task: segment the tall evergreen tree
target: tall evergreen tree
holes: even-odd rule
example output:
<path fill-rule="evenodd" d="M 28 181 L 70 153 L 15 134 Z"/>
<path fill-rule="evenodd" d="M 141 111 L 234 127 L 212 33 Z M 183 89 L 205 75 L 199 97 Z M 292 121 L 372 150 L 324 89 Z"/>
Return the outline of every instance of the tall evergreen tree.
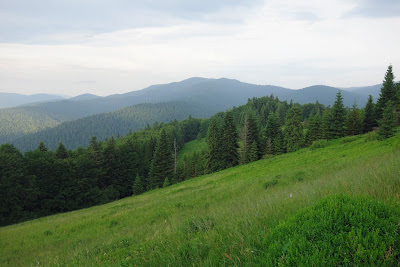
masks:
<path fill-rule="evenodd" d="M 217 120 L 214 116 L 211 120 L 207 136 L 207 144 L 208 148 L 207 153 L 207 169 L 209 173 L 214 172 L 220 170 L 222 167 L 222 154 L 223 152 L 221 147 L 222 141 L 222 134 L 221 130 L 218 126 Z"/>
<path fill-rule="evenodd" d="M 149 176 L 150 187 L 153 188 L 162 187 L 164 182 L 166 178 L 171 179 L 173 175 L 173 157 L 171 147 L 169 143 L 165 129 L 163 128 L 160 135 L 160 138 L 157 144 L 152 162 L 150 171 Z"/>
<path fill-rule="evenodd" d="M 286 145 L 287 152 L 292 152 L 297 150 L 301 148 L 303 144 L 303 134 L 302 117 L 302 113 L 300 108 L 295 106 L 289 110 L 287 115 L 285 128 L 284 129 L 284 138 Z"/>
<path fill-rule="evenodd" d="M 239 161 L 239 157 L 238 150 L 239 147 L 238 142 L 238 135 L 236 130 L 236 126 L 234 124 L 232 111 L 228 111 L 225 113 L 224 120 L 222 129 L 223 133 L 223 143 L 221 144 L 223 153 L 222 157 L 223 163 L 223 168 L 229 168 L 238 165 Z"/>
<path fill-rule="evenodd" d="M 381 140 L 388 138 L 394 135 L 396 130 L 396 122 L 397 120 L 394 107 L 392 101 L 388 101 L 386 106 L 383 112 L 383 117 L 379 121 L 378 135 Z"/>
<path fill-rule="evenodd" d="M 374 112 L 375 107 L 372 96 L 370 94 L 364 110 L 363 125 L 363 132 L 365 133 L 369 132 L 373 130 L 373 127 L 377 127 L 375 115 L 375 110 Z"/>
<path fill-rule="evenodd" d="M 248 110 L 244 111 L 242 131 L 242 136 L 243 146 L 241 150 L 241 159 L 242 163 L 247 163 L 251 161 L 250 158 L 250 152 L 253 142 L 255 142 L 257 146 L 257 159 L 259 158 L 260 152 L 260 142 L 258 124 L 253 110 L 251 109 L 246 109 Z"/>
<path fill-rule="evenodd" d="M 65 147 L 62 142 L 59 142 L 59 146 L 57 147 L 55 155 L 56 155 L 56 158 L 61 159 L 66 159 L 68 157 L 68 153 Z"/>
<path fill-rule="evenodd" d="M 344 107 L 343 102 L 343 98 L 340 91 L 336 94 L 336 99 L 334 104 L 332 108 L 330 122 L 330 132 L 331 138 L 335 139 L 338 138 L 345 136 L 345 134 L 346 110 Z"/>
<path fill-rule="evenodd" d="M 395 103 L 397 99 L 396 91 L 396 87 L 394 81 L 394 77 L 392 69 L 392 65 L 389 65 L 384 78 L 382 87 L 380 93 L 379 99 L 377 100 L 376 107 L 376 120 L 379 120 L 378 121 L 382 118 L 383 114 L 383 110 L 384 110 L 388 101 L 392 101 L 392 103 Z"/>
<path fill-rule="evenodd" d="M 136 176 L 132 189 L 134 195 L 138 195 L 143 193 L 145 190 L 146 189 L 144 181 L 142 177 L 137 172 Z"/>
<path fill-rule="evenodd" d="M 363 129 L 363 123 L 361 117 L 360 112 L 357 107 L 356 103 L 354 103 L 352 109 L 350 113 L 349 111 L 348 117 L 346 123 L 347 135 L 351 135 L 349 136 L 361 134 Z"/>
<path fill-rule="evenodd" d="M 331 138 L 330 126 L 331 116 L 331 110 L 330 108 L 326 108 L 323 112 L 322 114 L 321 121 L 320 134 L 320 138 L 323 139 L 330 140 Z"/>

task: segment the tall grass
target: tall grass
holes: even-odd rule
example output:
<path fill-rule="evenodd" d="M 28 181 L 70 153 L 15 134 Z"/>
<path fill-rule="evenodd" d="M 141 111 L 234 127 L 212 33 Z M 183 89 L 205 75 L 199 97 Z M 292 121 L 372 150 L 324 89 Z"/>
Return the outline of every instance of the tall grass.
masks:
<path fill-rule="evenodd" d="M 0 266 L 29 266 L 33 265 L 56 266 L 91 266 L 95 265 L 112 266 L 179 266 L 252 265 L 264 249 L 263 241 L 266 235 L 280 222 L 300 209 L 311 206 L 325 196 L 339 193 L 351 195 L 360 195 L 378 199 L 388 203 L 400 204 L 400 136 L 396 136 L 385 141 L 367 140 L 363 137 L 347 142 L 339 140 L 331 141 L 328 146 L 316 150 L 306 149 L 241 166 L 186 181 L 163 189 L 153 190 L 142 195 L 123 199 L 112 203 L 83 210 L 51 216 L 32 221 L 0 228 Z M 274 186 L 264 186 L 269 183 Z"/>

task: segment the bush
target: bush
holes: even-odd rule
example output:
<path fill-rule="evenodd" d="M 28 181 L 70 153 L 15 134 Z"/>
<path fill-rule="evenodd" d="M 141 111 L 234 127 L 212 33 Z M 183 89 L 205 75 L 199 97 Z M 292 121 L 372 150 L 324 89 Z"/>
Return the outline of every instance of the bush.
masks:
<path fill-rule="evenodd" d="M 264 240 L 264 251 L 259 265 L 269 266 L 398 266 L 400 258 L 400 213 L 399 208 L 386 205 L 374 200 L 362 197 L 340 196 L 327 197 L 311 208 L 305 209 L 274 228 Z"/>
<path fill-rule="evenodd" d="M 313 150 L 326 147 L 330 144 L 329 143 L 327 140 L 323 139 L 324 140 L 320 140 L 314 141 L 310 147 L 311 150 Z"/>
<path fill-rule="evenodd" d="M 364 138 L 365 142 L 367 142 L 374 141 L 378 139 L 378 134 L 375 132 L 369 132 L 364 135 L 365 136 L 365 140 Z"/>
<path fill-rule="evenodd" d="M 357 135 L 353 136 L 349 136 L 342 138 L 341 142 L 342 144 L 352 142 L 356 140 L 361 138 L 361 136 L 360 135 Z"/>

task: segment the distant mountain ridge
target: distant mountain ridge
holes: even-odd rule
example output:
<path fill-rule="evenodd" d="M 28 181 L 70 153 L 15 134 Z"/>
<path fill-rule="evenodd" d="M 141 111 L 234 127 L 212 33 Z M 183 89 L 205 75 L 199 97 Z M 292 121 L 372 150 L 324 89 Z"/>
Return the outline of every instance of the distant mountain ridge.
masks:
<path fill-rule="evenodd" d="M 0 92 L 0 108 L 5 108 L 12 107 L 29 104 L 37 102 L 60 100 L 64 99 L 64 97 L 56 95 L 44 94 L 25 95 L 14 93 L 4 93 Z"/>
<path fill-rule="evenodd" d="M 301 104 L 320 102 L 325 105 L 332 105 L 338 90 L 342 91 L 345 106 L 352 106 L 355 101 L 359 107 L 365 106 L 368 94 L 379 95 L 380 85 L 365 87 L 343 89 L 321 85 L 312 86 L 297 90 L 271 85 L 257 85 L 224 78 L 212 79 L 194 77 L 182 81 L 165 84 L 153 85 L 141 90 L 101 97 L 91 94 L 84 94 L 68 99 L 56 98 L 46 102 L 34 103 L 14 108 L 0 109 L 0 143 L 11 142 L 26 135 L 37 133 L 56 126 L 63 122 L 79 119 L 102 113 L 112 112 L 139 104 L 150 103 L 165 103 L 173 101 L 183 102 L 206 111 L 210 116 L 220 111 L 245 104 L 249 98 L 266 96 L 272 94 L 282 100 L 297 102 Z M 158 120 L 154 115 L 151 120 Z M 196 116 L 199 112 L 190 115 Z"/>

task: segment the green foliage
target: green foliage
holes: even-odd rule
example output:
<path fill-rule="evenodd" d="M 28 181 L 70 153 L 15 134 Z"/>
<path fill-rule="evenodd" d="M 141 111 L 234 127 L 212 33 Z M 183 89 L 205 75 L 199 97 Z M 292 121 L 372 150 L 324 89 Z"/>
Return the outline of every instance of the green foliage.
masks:
<path fill-rule="evenodd" d="M 287 152 L 293 152 L 301 148 L 303 144 L 303 129 L 301 117 L 301 112 L 300 108 L 296 107 L 292 107 L 289 111 L 287 115 L 285 128 L 284 129 L 284 136 Z"/>
<path fill-rule="evenodd" d="M 212 217 L 208 216 L 202 217 L 197 217 L 197 216 L 190 219 L 186 222 L 184 223 L 182 231 L 186 234 L 195 234 L 200 232 L 204 232 L 213 229 L 216 223 L 215 221 Z"/>
<path fill-rule="evenodd" d="M 352 109 L 348 114 L 346 124 L 347 135 L 351 135 L 349 136 L 361 134 L 363 130 L 363 123 L 362 118 L 360 112 L 357 107 L 356 103 L 354 103 Z"/>
<path fill-rule="evenodd" d="M 239 161 L 239 157 L 238 150 L 239 147 L 238 142 L 238 136 L 237 132 L 236 127 L 233 120 L 233 115 L 231 111 L 225 112 L 224 120 L 222 128 L 222 135 L 223 141 L 221 144 L 223 153 L 222 160 L 222 168 L 229 168 L 238 165 Z"/>
<path fill-rule="evenodd" d="M 383 118 L 384 109 L 386 108 L 388 102 L 391 101 L 396 104 L 397 100 L 396 87 L 394 81 L 394 77 L 392 69 L 392 65 L 389 65 L 384 78 L 382 87 L 380 93 L 379 99 L 377 100 L 376 107 L 376 119 L 379 123 L 379 120 Z"/>
<path fill-rule="evenodd" d="M 129 131 L 137 131 L 145 127 L 149 124 L 167 122 L 175 120 L 183 120 L 191 114 L 197 117 L 207 117 L 213 114 L 199 106 L 185 102 L 172 102 L 152 104 L 140 104 L 107 113 L 97 114 L 71 121 L 65 121 L 58 125 L 48 125 L 56 127 L 38 130 L 33 133 L 16 138 L 9 139 L 15 146 L 23 151 L 34 149 L 40 141 L 44 141 L 50 150 L 55 150 L 61 140 L 67 149 L 75 149 L 79 146 L 86 147 L 89 143 L 90 137 L 95 136 L 100 140 L 119 135 L 123 136 L 129 133 Z M 199 120 L 194 119 L 185 123 L 188 125 L 183 125 L 184 129 L 185 141 L 196 139 L 200 124 Z"/>
<path fill-rule="evenodd" d="M 242 114 L 243 119 L 242 120 L 242 138 L 243 145 L 241 149 L 241 163 L 248 163 L 255 160 L 259 159 L 260 147 L 259 128 L 256 116 L 252 109 L 246 109 Z M 255 147 L 252 147 L 253 143 L 255 143 Z"/>
<path fill-rule="evenodd" d="M 137 174 L 133 186 L 132 190 L 134 195 L 138 195 L 143 193 L 144 191 L 145 193 L 145 181 L 144 183 L 142 176 L 141 178 L 138 172 Z"/>
<path fill-rule="evenodd" d="M 363 127 L 363 132 L 365 133 L 369 132 L 373 130 L 374 129 L 372 128 L 377 126 L 377 124 L 375 116 L 375 107 L 372 96 L 370 94 L 364 110 Z"/>
<path fill-rule="evenodd" d="M 150 188 L 162 187 L 165 179 L 168 178 L 172 179 L 173 171 L 173 161 L 171 147 L 165 130 L 163 129 L 161 132 L 160 138 L 157 144 L 154 154 L 149 175 Z"/>
<path fill-rule="evenodd" d="M 165 188 L 171 185 L 170 184 L 168 177 L 165 178 L 165 179 L 162 187 Z"/>
<path fill-rule="evenodd" d="M 311 150 L 319 149 L 322 148 L 327 147 L 330 143 L 329 144 L 328 140 L 323 139 L 321 140 L 314 141 L 310 147 Z"/>
<path fill-rule="evenodd" d="M 378 137 L 381 140 L 388 138 L 394 135 L 396 131 L 396 124 L 397 120 L 394 107 L 393 106 L 392 101 L 387 101 L 387 105 L 383 111 L 382 117 L 383 118 L 379 120 Z"/>
<path fill-rule="evenodd" d="M 92 266 L 100 264 L 106 266 L 186 266 L 195 264 L 201 266 L 222 266 L 226 265 L 259 266 L 258 259 L 264 251 L 263 240 L 279 222 L 285 220 L 303 208 L 314 206 L 323 196 L 341 193 L 355 195 L 365 195 L 388 203 L 399 204 L 398 194 L 400 187 L 398 176 L 398 167 L 400 163 L 400 136 L 397 135 L 382 142 L 375 141 L 366 143 L 362 140 L 343 144 L 338 140 L 330 141 L 328 147 L 313 151 L 306 149 L 232 168 L 216 173 L 192 179 L 141 195 L 125 198 L 114 202 L 64 214 L 60 214 L 0 228 L 0 266 L 27 266 L 40 264 L 47 266 Z M 86 150 L 80 149 L 80 165 L 86 173 L 85 177 L 91 177 L 89 168 L 85 166 Z M 137 132 L 131 136 L 138 151 L 142 151 L 142 141 Z M 272 179 L 278 179 L 278 185 L 264 190 L 263 183 Z M 306 173 L 306 181 L 300 183 L 293 179 L 298 172 Z M 193 225 L 201 225 L 185 228 L 194 217 Z M 122 140 L 116 140 L 117 148 L 121 145 Z M 214 222 L 207 224 L 207 217 Z M 79 188 L 83 192 L 87 192 L 87 188 Z M 45 230 L 53 234 L 44 235 Z"/>
<path fill-rule="evenodd" d="M 213 172 L 221 169 L 222 167 L 222 153 L 223 153 L 221 145 L 222 143 L 222 132 L 218 125 L 216 117 L 211 119 L 209 130 L 208 128 L 207 141 L 208 148 L 207 155 L 207 168 L 208 172 Z"/>
<path fill-rule="evenodd" d="M 398 227 L 400 216 L 399 209 L 365 197 L 353 197 L 341 195 L 325 198 L 314 206 L 301 211 L 278 226 L 274 228 L 264 241 L 264 252 L 261 265 L 270 266 L 342 266 L 396 266 L 400 255 L 400 235 Z"/>
<path fill-rule="evenodd" d="M 330 130 L 329 138 L 335 139 L 338 138 L 345 136 L 346 130 L 345 126 L 346 120 L 346 111 L 343 104 L 343 99 L 342 95 L 340 91 L 339 90 L 336 96 L 336 99 L 331 111 L 330 124 L 329 128 Z"/>

